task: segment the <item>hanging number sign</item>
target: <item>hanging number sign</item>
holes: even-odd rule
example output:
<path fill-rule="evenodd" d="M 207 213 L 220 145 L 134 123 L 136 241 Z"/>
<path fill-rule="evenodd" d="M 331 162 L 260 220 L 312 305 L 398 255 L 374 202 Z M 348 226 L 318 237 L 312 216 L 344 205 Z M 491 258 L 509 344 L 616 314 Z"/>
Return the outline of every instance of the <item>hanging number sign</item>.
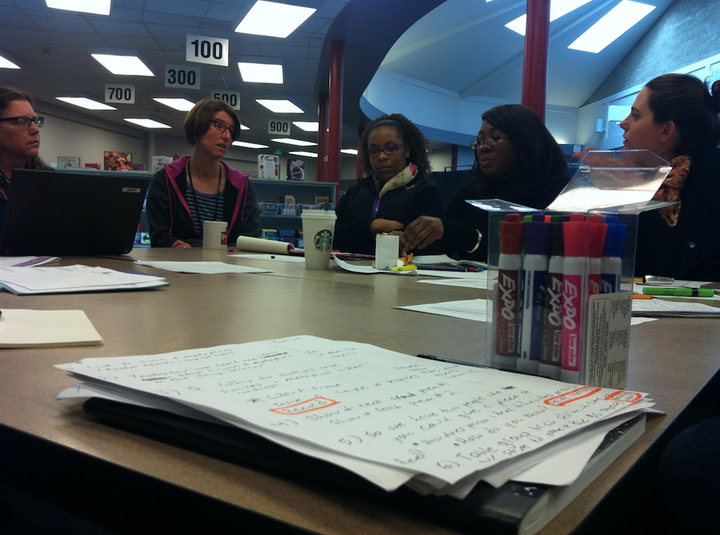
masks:
<path fill-rule="evenodd" d="M 228 66 L 228 54 L 229 40 L 225 39 L 203 36 L 191 35 L 187 35 L 186 44 L 186 61 L 213 65 Z"/>

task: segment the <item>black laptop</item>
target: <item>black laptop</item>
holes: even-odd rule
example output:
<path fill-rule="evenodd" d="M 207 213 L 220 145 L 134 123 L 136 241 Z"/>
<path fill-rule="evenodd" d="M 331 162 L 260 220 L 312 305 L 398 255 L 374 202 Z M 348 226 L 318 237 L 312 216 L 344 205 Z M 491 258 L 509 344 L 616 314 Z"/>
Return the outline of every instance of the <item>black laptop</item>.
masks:
<path fill-rule="evenodd" d="M 138 226 L 149 183 L 149 176 L 122 172 L 44 171 L 15 169 L 12 174 L 5 217 L 0 245 L 0 256 L 24 256 L 29 255 L 60 256 L 116 255 L 128 253 L 133 247 Z"/>

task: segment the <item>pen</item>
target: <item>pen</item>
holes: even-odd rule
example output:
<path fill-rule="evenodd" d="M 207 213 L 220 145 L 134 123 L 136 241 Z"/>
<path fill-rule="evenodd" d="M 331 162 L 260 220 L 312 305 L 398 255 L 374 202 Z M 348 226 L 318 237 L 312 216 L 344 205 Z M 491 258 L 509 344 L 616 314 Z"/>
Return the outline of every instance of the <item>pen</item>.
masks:
<path fill-rule="evenodd" d="M 642 292 L 646 295 L 656 295 L 675 296 L 698 297 L 713 297 L 715 293 L 714 289 L 706 288 L 674 288 L 652 287 L 645 287 Z"/>
<path fill-rule="evenodd" d="M 418 354 L 417 357 L 425 359 L 430 360 L 447 363 L 468 366 L 481 367 L 485 367 L 485 366 L 471 362 L 468 362 L 444 358 L 433 355 L 423 354 Z"/>
<path fill-rule="evenodd" d="M 650 295 L 638 294 L 633 294 L 632 296 L 632 300 L 633 299 L 643 300 L 652 299 L 652 296 Z"/>
<path fill-rule="evenodd" d="M 451 266 L 425 266 L 421 265 L 416 267 L 418 268 L 416 269 L 423 270 L 450 271 L 457 272 L 467 272 L 468 270 L 467 268 Z"/>
<path fill-rule="evenodd" d="M 391 271 L 396 272 L 405 271 L 409 271 L 417 269 L 417 265 L 405 265 L 407 266 L 403 266 L 395 267 L 391 268 Z"/>

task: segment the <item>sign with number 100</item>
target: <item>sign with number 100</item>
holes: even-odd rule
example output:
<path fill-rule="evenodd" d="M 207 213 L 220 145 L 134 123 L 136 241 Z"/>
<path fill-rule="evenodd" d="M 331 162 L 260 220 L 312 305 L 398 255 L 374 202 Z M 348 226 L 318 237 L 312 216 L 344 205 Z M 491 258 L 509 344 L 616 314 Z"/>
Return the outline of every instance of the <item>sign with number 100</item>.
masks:
<path fill-rule="evenodd" d="M 228 58 L 229 40 L 204 36 L 191 35 L 187 35 L 186 44 L 186 61 L 215 65 L 228 66 Z"/>

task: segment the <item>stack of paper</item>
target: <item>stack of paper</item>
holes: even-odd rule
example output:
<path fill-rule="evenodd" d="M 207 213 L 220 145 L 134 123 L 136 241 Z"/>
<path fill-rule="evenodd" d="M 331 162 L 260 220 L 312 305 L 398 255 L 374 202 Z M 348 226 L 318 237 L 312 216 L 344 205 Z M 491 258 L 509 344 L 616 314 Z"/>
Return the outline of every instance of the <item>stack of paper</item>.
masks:
<path fill-rule="evenodd" d="M 168 285 L 167 281 L 161 277 L 135 273 L 127 273 L 99 267 L 91 267 L 78 265 L 59 267 L 0 267 L 0 286 L 18 295 L 24 295 L 124 290 L 134 290 L 152 288 Z"/>
<path fill-rule="evenodd" d="M 652 406 L 646 394 L 574 385 L 490 369 L 463 366 L 423 359 L 359 343 L 333 341 L 307 336 L 146 356 L 88 359 L 58 366 L 86 382 L 62 393 L 59 398 L 103 396 L 196 418 L 233 424 L 303 453 L 344 467 L 390 491 L 406 483 L 419 492 L 464 497 L 481 478 L 496 486 L 523 473 L 543 460 L 555 456 L 565 476 L 573 471 L 568 452 L 598 433 Z M 576 463 L 578 474 L 588 458 Z"/>
<path fill-rule="evenodd" d="M 0 319 L 0 347 L 5 348 L 50 347 L 66 346 L 99 345 L 104 344 L 103 340 L 90 321 L 83 310 L 39 310 L 9 309 L 3 308 L 2 315 Z"/>

